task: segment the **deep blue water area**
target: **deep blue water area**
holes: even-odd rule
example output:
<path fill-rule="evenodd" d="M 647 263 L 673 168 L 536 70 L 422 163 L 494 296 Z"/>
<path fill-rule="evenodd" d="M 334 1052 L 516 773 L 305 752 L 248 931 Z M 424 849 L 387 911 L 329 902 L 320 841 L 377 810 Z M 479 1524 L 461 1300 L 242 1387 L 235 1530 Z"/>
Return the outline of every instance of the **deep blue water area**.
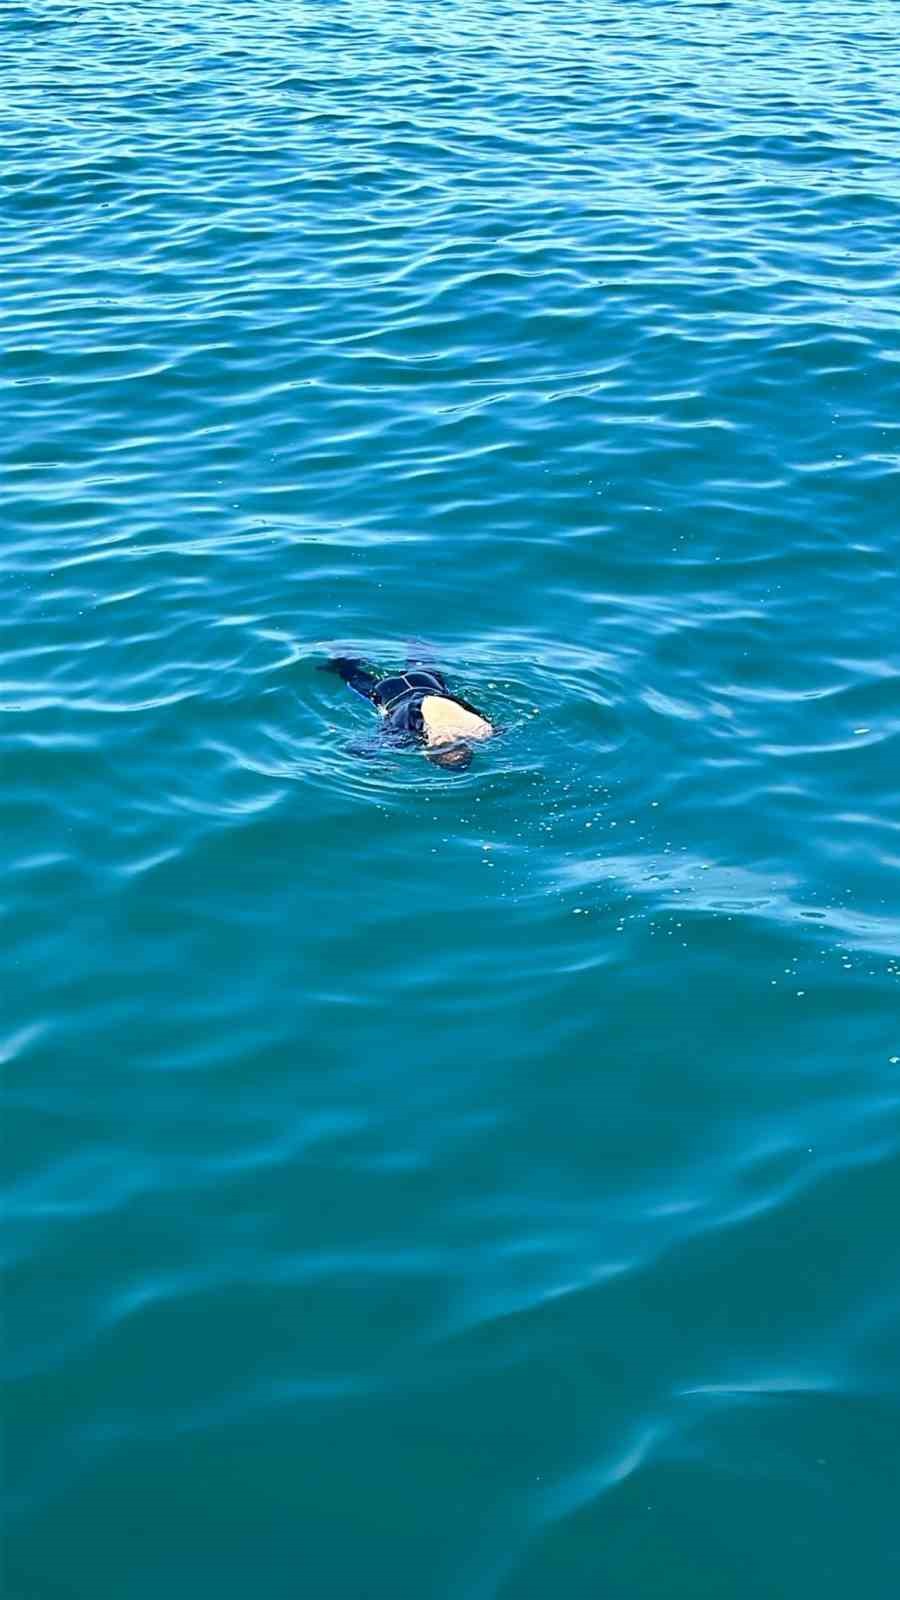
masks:
<path fill-rule="evenodd" d="M 0 7 L 0 453 L 0 969 L 4 1179 L 5 1580 L 9 1600 L 550 1600 L 892 1600 L 900 1591 L 900 294 L 900 10 L 893 0 L 394 0 L 22 1 Z M 372 709 L 316 668 L 336 650 L 392 671 L 421 650 L 504 729 L 461 774 L 375 742 Z"/>

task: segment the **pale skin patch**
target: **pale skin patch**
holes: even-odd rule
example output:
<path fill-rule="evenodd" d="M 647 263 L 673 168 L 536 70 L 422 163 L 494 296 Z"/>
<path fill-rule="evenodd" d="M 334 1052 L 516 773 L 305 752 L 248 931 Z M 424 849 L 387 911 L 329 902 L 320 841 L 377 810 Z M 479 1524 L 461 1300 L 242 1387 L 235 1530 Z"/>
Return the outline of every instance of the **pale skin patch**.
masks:
<path fill-rule="evenodd" d="M 431 748 L 461 740 L 483 740 L 492 736 L 494 729 L 489 722 L 447 698 L 435 695 L 426 695 L 422 701 L 421 706 L 426 743 Z"/>

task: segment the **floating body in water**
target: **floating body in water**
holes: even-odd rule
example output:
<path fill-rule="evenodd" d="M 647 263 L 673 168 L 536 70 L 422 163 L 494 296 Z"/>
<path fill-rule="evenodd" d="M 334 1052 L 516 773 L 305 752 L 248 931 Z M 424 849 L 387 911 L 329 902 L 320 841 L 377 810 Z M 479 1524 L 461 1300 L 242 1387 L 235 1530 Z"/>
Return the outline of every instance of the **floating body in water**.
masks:
<path fill-rule="evenodd" d="M 384 720 L 391 743 L 421 745 L 430 759 L 444 767 L 463 768 L 470 764 L 472 757 L 471 744 L 491 737 L 497 730 L 475 707 L 449 691 L 443 675 L 430 667 L 410 666 L 406 671 L 380 679 L 357 658 L 336 657 L 323 665 L 322 670 L 334 672 L 352 689 L 374 705 Z"/>

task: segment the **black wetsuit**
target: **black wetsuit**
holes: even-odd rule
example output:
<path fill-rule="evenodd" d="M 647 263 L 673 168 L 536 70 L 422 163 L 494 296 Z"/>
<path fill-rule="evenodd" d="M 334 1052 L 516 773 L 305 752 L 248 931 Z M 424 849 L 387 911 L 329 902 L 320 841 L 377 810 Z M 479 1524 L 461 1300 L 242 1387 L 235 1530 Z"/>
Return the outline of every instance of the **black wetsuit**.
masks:
<path fill-rule="evenodd" d="M 402 673 L 379 679 L 356 658 L 337 657 L 324 664 L 322 670 L 335 672 L 356 692 L 374 704 L 384 715 L 392 737 L 400 743 L 422 743 L 426 739 L 421 705 L 426 697 L 436 695 L 448 699 L 480 718 L 484 715 L 460 696 L 449 693 L 444 676 L 433 669 L 411 667 Z"/>

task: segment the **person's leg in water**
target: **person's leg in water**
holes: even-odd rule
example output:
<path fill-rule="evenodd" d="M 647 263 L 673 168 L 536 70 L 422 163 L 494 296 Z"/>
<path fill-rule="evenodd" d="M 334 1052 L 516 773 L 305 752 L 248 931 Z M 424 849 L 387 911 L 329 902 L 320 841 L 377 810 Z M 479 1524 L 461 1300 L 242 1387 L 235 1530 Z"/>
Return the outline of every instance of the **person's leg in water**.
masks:
<path fill-rule="evenodd" d="M 320 670 L 335 673 L 353 690 L 369 701 L 374 701 L 375 697 L 374 693 L 378 680 L 375 674 L 365 667 L 358 658 L 336 657 L 321 665 Z"/>

